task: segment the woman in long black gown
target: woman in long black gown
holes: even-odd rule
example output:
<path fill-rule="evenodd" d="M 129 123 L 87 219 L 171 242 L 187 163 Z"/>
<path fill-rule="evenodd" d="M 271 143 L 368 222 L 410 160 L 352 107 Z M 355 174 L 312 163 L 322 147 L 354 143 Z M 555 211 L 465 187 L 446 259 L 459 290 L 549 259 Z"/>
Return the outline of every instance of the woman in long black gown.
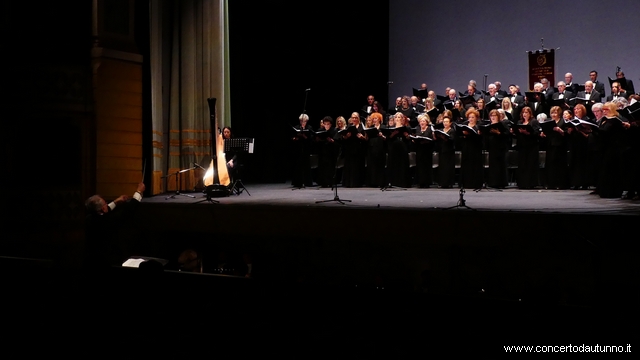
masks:
<path fill-rule="evenodd" d="M 500 119 L 500 115 L 499 111 L 494 109 L 489 113 L 490 123 L 491 127 L 483 131 L 486 141 L 486 147 L 489 153 L 489 165 L 487 182 L 487 186 L 494 188 L 503 189 L 508 185 L 507 164 L 507 152 L 511 144 L 511 138 L 507 127 Z"/>
<path fill-rule="evenodd" d="M 336 142 L 334 138 L 336 131 L 333 125 L 333 119 L 329 116 L 325 116 L 322 121 L 322 127 L 315 137 L 318 157 L 318 165 L 317 182 L 320 187 L 329 187 L 334 185 L 334 177 L 338 152 Z"/>
<path fill-rule="evenodd" d="M 358 112 L 353 112 L 349 120 L 349 125 L 346 130 L 351 126 L 355 127 L 354 132 L 348 131 L 342 137 L 342 146 L 344 158 L 344 163 L 342 185 L 345 187 L 360 187 L 364 185 L 365 175 L 366 140 L 363 133 L 363 129 Z"/>
<path fill-rule="evenodd" d="M 301 114 L 299 118 L 300 124 L 294 127 L 296 134 L 292 137 L 293 149 L 292 148 L 293 153 L 292 186 L 297 188 L 301 188 L 307 186 L 312 186 L 311 168 L 310 157 L 313 138 L 311 125 L 308 122 L 309 118 L 307 114 Z"/>
<path fill-rule="evenodd" d="M 568 168 L 567 149 L 567 138 L 565 128 L 565 120 L 562 115 L 563 111 L 559 106 L 553 106 L 550 110 L 551 121 L 555 122 L 553 129 L 548 134 L 542 133 L 540 134 L 547 139 L 547 145 L 545 163 L 545 170 L 547 177 L 547 188 L 552 189 L 565 189 L 567 182 L 567 172 Z"/>
<path fill-rule="evenodd" d="M 372 127 L 377 129 L 379 131 L 374 131 L 373 135 L 366 135 L 367 140 L 366 183 L 368 187 L 377 187 L 382 188 L 388 184 L 386 180 L 386 138 L 381 131 L 383 127 L 382 125 L 383 115 L 377 112 L 373 112 L 370 116 L 372 120 Z"/>
<path fill-rule="evenodd" d="M 458 139 L 460 139 L 461 149 L 461 167 L 460 171 L 461 177 L 461 187 L 472 189 L 482 189 L 484 178 L 483 180 L 484 161 L 482 151 L 483 143 L 482 138 L 478 132 L 479 128 L 477 123 L 479 118 L 479 113 L 475 108 L 471 107 L 466 111 L 467 125 L 471 130 L 461 126 L 457 131 Z"/>
<path fill-rule="evenodd" d="M 539 159 L 539 148 L 540 128 L 537 120 L 533 117 L 533 113 L 531 107 L 525 106 L 520 110 L 520 119 L 517 123 L 518 126 L 530 125 L 526 127 L 517 127 L 511 131 L 516 135 L 518 159 L 517 180 L 518 189 L 532 189 L 538 185 Z"/>
<path fill-rule="evenodd" d="M 395 130 L 390 133 L 387 139 L 388 153 L 387 171 L 387 176 L 390 185 L 401 187 L 411 187 L 409 152 L 409 146 L 410 142 L 408 129 L 409 119 L 401 112 L 394 114 L 395 128 L 402 128 L 403 130 Z"/>
<path fill-rule="evenodd" d="M 620 198 L 622 194 L 622 180 L 621 171 L 622 143 L 624 128 L 621 120 L 617 111 L 617 105 L 612 102 L 608 102 L 603 105 L 604 116 L 601 120 L 599 127 L 599 131 L 601 150 L 601 155 L 599 168 L 598 194 L 603 198 Z"/>
<path fill-rule="evenodd" d="M 440 188 L 451 188 L 455 180 L 455 143 L 456 133 L 452 126 L 451 112 L 447 111 L 443 118 L 443 130 L 436 130 L 436 146 L 438 153 L 438 184 Z"/>
<path fill-rule="evenodd" d="M 418 116 L 418 121 L 419 125 L 414 134 L 419 138 L 412 139 L 412 144 L 416 154 L 416 171 L 417 183 L 420 188 L 429 188 L 432 183 L 433 154 L 434 148 L 434 137 L 429 116 L 426 114 L 422 114 Z"/>
<path fill-rule="evenodd" d="M 586 124 L 567 128 L 568 138 L 568 144 L 570 152 L 569 163 L 569 168 L 570 186 L 574 189 L 587 189 L 589 185 L 592 185 L 590 179 L 593 172 L 592 168 L 593 164 L 590 164 L 589 147 L 589 135 L 593 130 L 593 126 Z M 574 118 L 591 123 L 595 126 L 595 122 L 587 117 L 587 111 L 584 105 L 578 103 L 574 108 Z"/>

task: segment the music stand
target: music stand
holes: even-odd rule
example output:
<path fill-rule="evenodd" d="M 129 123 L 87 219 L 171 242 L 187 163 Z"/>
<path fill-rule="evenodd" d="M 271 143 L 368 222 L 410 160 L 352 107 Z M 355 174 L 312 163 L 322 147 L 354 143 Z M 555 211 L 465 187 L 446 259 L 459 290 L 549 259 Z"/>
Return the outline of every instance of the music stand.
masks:
<path fill-rule="evenodd" d="M 242 153 L 253 153 L 254 147 L 254 138 L 230 138 L 228 139 L 224 139 L 224 149 L 225 153 L 229 152 Z M 251 196 L 248 190 L 243 183 L 241 178 L 236 179 L 234 175 L 234 180 L 231 188 L 231 192 L 237 195 L 241 195 L 242 191 L 246 191 L 249 196 Z M 234 167 L 236 173 L 239 174 L 239 170 L 235 168 L 235 166 L 242 166 L 234 164 Z"/>
<path fill-rule="evenodd" d="M 181 194 L 179 190 L 181 186 L 181 180 L 179 184 L 179 174 L 187 172 L 198 168 L 198 166 L 194 166 L 194 167 L 181 170 L 163 177 L 168 179 L 169 176 L 175 176 L 176 178 L 176 189 L 175 194 L 172 195 L 165 198 L 165 200 L 171 199 L 175 199 L 175 195 L 180 195 L 192 198 L 195 198 L 195 196 L 188 194 Z"/>

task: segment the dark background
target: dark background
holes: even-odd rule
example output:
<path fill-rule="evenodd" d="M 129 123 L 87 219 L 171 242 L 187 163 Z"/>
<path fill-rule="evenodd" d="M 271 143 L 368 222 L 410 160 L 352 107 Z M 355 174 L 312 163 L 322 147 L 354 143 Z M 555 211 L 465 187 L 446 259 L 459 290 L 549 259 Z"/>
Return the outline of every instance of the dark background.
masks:
<path fill-rule="evenodd" d="M 334 120 L 341 115 L 348 119 L 351 112 L 359 110 L 365 103 L 368 95 L 373 94 L 380 99 L 387 99 L 388 41 L 388 14 L 385 2 L 380 7 L 366 1 L 355 1 L 344 7 L 344 2 L 336 1 L 294 3 L 282 1 L 248 3 L 229 1 L 231 76 L 231 122 L 236 136 L 256 138 L 255 154 L 248 156 L 250 181 L 271 182 L 285 182 L 289 169 L 289 127 L 299 123 L 298 117 L 305 109 L 312 126 L 317 127 L 324 116 L 331 116 Z"/>
<path fill-rule="evenodd" d="M 616 0 L 605 2 L 593 0 L 484 1 L 464 0 L 446 2 L 411 0 L 389 1 L 389 77 L 394 83 L 394 90 L 389 96 L 393 98 L 411 91 L 411 87 L 417 87 L 424 81 L 439 95 L 449 86 L 464 92 L 470 79 L 476 80 L 479 88 L 483 85 L 484 73 L 488 82 L 501 81 L 504 89 L 511 83 L 520 85 L 521 89 L 529 89 L 527 52 L 541 49 L 540 38 L 544 38 L 544 48 L 560 48 L 556 53 L 556 82 L 564 79 L 564 74 L 571 71 L 575 82 L 582 84 L 589 79 L 589 71 L 599 71 L 599 80 L 608 85 L 607 77 L 615 77 L 616 66 L 620 66 L 629 80 L 640 83 L 640 45 L 638 15 L 640 11 L 640 2 L 633 0 Z"/>

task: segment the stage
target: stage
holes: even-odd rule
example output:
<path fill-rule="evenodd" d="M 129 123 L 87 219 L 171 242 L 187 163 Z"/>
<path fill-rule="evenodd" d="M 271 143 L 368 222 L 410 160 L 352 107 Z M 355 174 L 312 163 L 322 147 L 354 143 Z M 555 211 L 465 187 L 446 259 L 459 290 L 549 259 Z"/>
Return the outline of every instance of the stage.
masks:
<path fill-rule="evenodd" d="M 511 187 L 500 191 L 490 189 L 466 190 L 463 195 L 466 207 L 460 205 L 460 189 L 417 189 L 338 188 L 337 196 L 344 204 L 335 201 L 335 192 L 329 188 L 292 189 L 289 184 L 246 184 L 248 192 L 208 201 L 202 192 L 190 192 L 190 196 L 167 194 L 144 198 L 136 215 L 137 241 L 127 244 L 127 253 L 159 257 L 174 261 L 182 250 L 192 247 L 204 255 L 205 268 L 215 269 L 220 256 L 241 266 L 247 253 L 253 260 L 253 277 L 288 284 L 306 284 L 336 288 L 363 288 L 454 295 L 486 294 L 501 299 L 522 299 L 587 306 L 604 300 L 612 291 L 638 295 L 638 247 L 635 241 L 640 204 L 637 200 L 602 199 L 586 190 L 519 190 Z"/>
<path fill-rule="evenodd" d="M 460 188 L 442 189 L 433 187 L 428 189 L 410 188 L 390 188 L 383 191 L 377 188 L 344 188 L 339 186 L 337 194 L 340 200 L 351 200 L 343 205 L 336 201 L 334 191 L 330 188 L 293 188 L 288 184 L 246 184 L 248 192 L 244 191 L 240 194 L 216 199 L 222 205 L 260 206 L 311 207 L 320 209 L 328 206 L 337 205 L 356 209 L 372 209 L 376 208 L 414 210 L 445 210 L 456 206 L 460 197 Z M 493 211 L 539 213 L 640 215 L 640 202 L 616 199 L 603 199 L 596 195 L 590 195 L 590 190 L 520 190 L 515 187 L 509 187 L 505 189 L 465 189 L 463 197 L 467 206 L 475 211 Z M 153 204 L 193 204 L 208 203 L 202 192 L 183 192 L 181 196 L 171 193 L 145 198 L 143 202 Z"/>
<path fill-rule="evenodd" d="M 522 190 L 517 189 L 466 191 L 463 197 L 468 208 L 458 207 L 460 189 L 337 189 L 343 205 L 335 201 L 331 188 L 292 189 L 288 183 L 275 184 L 246 184 L 248 192 L 208 201 L 202 192 L 188 192 L 190 196 L 167 194 L 145 197 L 118 242 L 123 256 L 148 256 L 169 260 L 161 275 L 135 269 L 117 268 L 105 279 L 75 280 L 79 274 L 50 270 L 57 265 L 28 264 L 19 266 L 5 260 L 4 276 L 19 280 L 15 297 L 17 309 L 36 300 L 63 302 L 68 312 L 50 311 L 55 321 L 68 322 L 68 314 L 80 311 L 76 319 L 85 329 L 84 316 L 77 302 L 93 303 L 97 297 L 110 305 L 101 322 L 124 323 L 137 318 L 153 319 L 157 331 L 145 326 L 152 339 L 183 327 L 185 317 L 209 327 L 202 334 L 222 336 L 241 347 L 246 339 L 269 344 L 269 351 L 309 351 L 325 345 L 328 352 L 344 347 L 354 352 L 375 355 L 380 348 L 396 352 L 396 343 L 411 347 L 429 340 L 432 349 L 453 338 L 501 352 L 502 346 L 543 337 L 547 344 L 593 340 L 602 342 L 615 334 L 618 345 L 638 337 L 634 312 L 640 297 L 640 252 L 636 241 L 640 202 L 601 198 L 586 191 Z M 206 274 L 176 272 L 179 253 L 188 248 L 198 251 Z M 284 330 L 273 331 L 275 324 L 283 324 Z M 246 277 L 249 262 L 252 274 Z"/>

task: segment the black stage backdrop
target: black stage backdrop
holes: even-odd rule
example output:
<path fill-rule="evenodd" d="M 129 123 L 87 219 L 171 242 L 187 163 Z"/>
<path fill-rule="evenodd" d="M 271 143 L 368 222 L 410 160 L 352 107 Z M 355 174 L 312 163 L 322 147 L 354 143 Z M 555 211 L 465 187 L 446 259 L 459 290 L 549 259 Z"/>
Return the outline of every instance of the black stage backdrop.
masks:
<path fill-rule="evenodd" d="M 409 93 L 424 81 L 439 95 L 449 86 L 464 92 L 470 79 L 476 80 L 480 89 L 486 73 L 489 82 L 501 81 L 504 89 L 510 83 L 519 84 L 524 91 L 528 86 L 528 59 L 526 51 L 540 49 L 542 37 L 546 48 L 560 48 L 556 53 L 556 81 L 563 80 L 565 72 L 571 72 L 576 82 L 582 84 L 589 79 L 589 71 L 599 71 L 599 80 L 606 84 L 609 95 L 607 76 L 615 77 L 616 66 L 620 66 L 628 79 L 640 84 L 640 39 L 638 35 L 640 28 L 637 15 L 640 11 L 640 0 L 616 0 L 605 2 L 598 0 L 540 0 L 528 2 L 518 1 L 484 1 L 460 0 L 452 2 L 413 0 L 389 1 L 390 24 L 389 29 L 389 77 L 394 83 L 394 88 L 389 94 L 390 98 Z"/>
<path fill-rule="evenodd" d="M 385 1 L 381 6 L 373 6 L 371 2 L 358 0 L 346 5 L 341 1 L 295 2 L 276 1 L 247 3 L 240 1 L 229 1 L 231 96 L 231 122 L 236 136 L 256 138 L 255 153 L 247 157 L 245 180 L 260 182 L 283 182 L 289 178 L 289 126 L 298 124 L 298 117 L 306 107 L 312 127 L 317 128 L 323 116 L 329 115 L 334 119 L 340 115 L 348 118 L 351 112 L 359 110 L 365 103 L 368 95 L 374 94 L 386 108 L 388 63 L 388 9 Z M 305 107 L 305 94 L 309 95 Z"/>

